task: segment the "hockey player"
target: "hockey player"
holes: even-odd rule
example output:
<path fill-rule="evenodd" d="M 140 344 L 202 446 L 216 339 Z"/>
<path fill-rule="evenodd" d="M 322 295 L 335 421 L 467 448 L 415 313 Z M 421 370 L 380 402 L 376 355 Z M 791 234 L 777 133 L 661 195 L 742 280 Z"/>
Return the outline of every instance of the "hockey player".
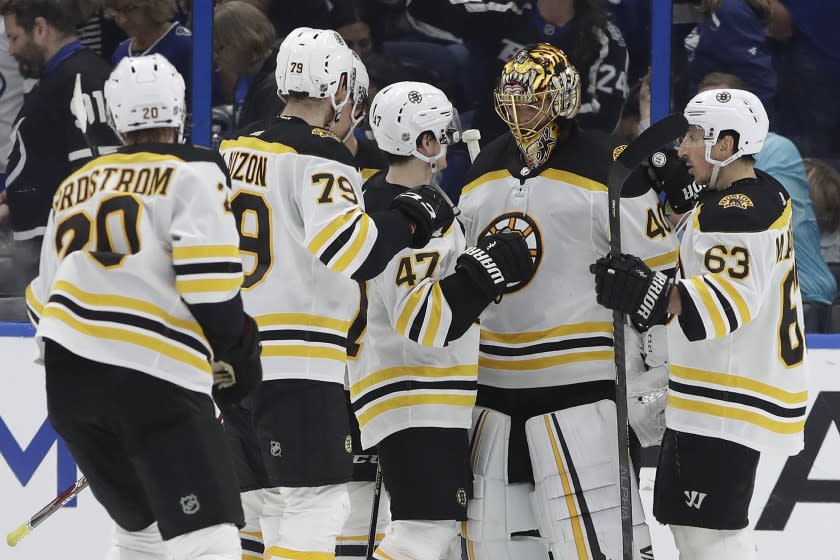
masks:
<path fill-rule="evenodd" d="M 346 485 L 352 470 L 348 417 L 343 388 L 351 323 L 358 312 L 358 289 L 351 280 L 365 281 L 382 271 L 392 256 L 407 246 L 424 247 L 436 230 L 449 227 L 454 216 L 446 200 L 430 186 L 399 195 L 388 210 L 366 214 L 362 207 L 361 180 L 347 148 L 328 128 L 349 102 L 354 87 L 353 56 L 337 32 L 300 27 L 288 35 L 279 48 L 277 66 L 278 93 L 287 99 L 280 121 L 265 130 L 222 143 L 222 151 L 232 173 L 234 194 L 230 202 L 240 228 L 240 248 L 245 260 L 244 301 L 259 323 L 265 379 L 250 400 L 250 425 L 236 431 L 252 435 L 263 473 L 239 473 L 244 484 L 251 480 L 260 488 L 253 506 L 246 502 L 246 519 L 259 518 L 266 558 L 298 558 L 302 555 L 334 554 L 336 538 L 347 515 L 348 501 Z"/>
<path fill-rule="evenodd" d="M 555 559 L 621 557 L 621 546 L 611 313 L 598 306 L 587 267 L 593 258 L 609 251 L 606 174 L 620 151 L 606 136 L 580 129 L 575 120 L 580 98 L 579 74 L 562 51 L 545 43 L 522 48 L 505 64 L 495 96 L 496 111 L 511 130 L 479 152 L 459 203 L 467 229 L 467 243 L 480 242 L 483 236 L 508 229 L 524 234 L 537 268 L 532 280 L 508 287 L 500 305 L 490 305 L 481 318 L 477 405 L 471 439 L 474 493 L 462 531 L 470 559 L 545 559 L 549 550 Z M 656 197 L 645 181 L 626 186 L 622 206 L 622 239 L 654 269 L 674 268 L 677 251 L 668 226 L 660 214 Z M 635 484 L 633 490 L 635 558 L 650 558 L 650 539 Z"/>
<path fill-rule="evenodd" d="M 184 123 L 184 82 L 175 69 L 160 55 L 123 59 L 103 89 L 114 129 L 127 143 L 115 153 L 94 159 L 64 180 L 55 194 L 41 254 L 40 273 L 27 290 L 26 301 L 45 365 L 48 415 L 57 432 L 64 438 L 97 498 L 117 524 L 110 558 L 156 560 L 235 560 L 241 556 L 236 526 L 244 523 L 233 465 L 210 395 L 221 404 L 236 402 L 261 379 L 257 324 L 244 313 L 240 292 L 242 272 L 236 227 L 228 202 L 229 180 L 225 164 L 216 152 L 176 143 Z"/>
<path fill-rule="evenodd" d="M 522 234 L 507 232 L 483 238 L 467 251 L 461 223 L 456 223 L 422 249 L 404 249 L 393 258 L 382 274 L 368 282 L 368 322 L 358 359 L 349 364 L 353 406 L 360 424 L 362 447 L 377 445 L 385 487 L 389 494 L 392 521 L 373 557 L 383 560 L 439 559 L 458 533 L 457 521 L 465 521 L 469 481 L 468 432 L 475 402 L 479 327 L 474 323 L 480 312 L 494 299 L 501 296 L 506 284 L 528 280 L 534 264 Z M 392 199 L 410 188 L 430 182 L 434 172 L 446 168 L 446 148 L 458 139 L 458 131 L 452 127 L 454 109 L 442 91 L 423 82 L 397 82 L 379 91 L 371 106 L 371 126 L 378 146 L 388 154 L 390 166 L 365 182 L 365 204 L 369 211 L 387 208 Z"/>
<path fill-rule="evenodd" d="M 102 154 L 116 149 L 118 141 L 106 123 L 105 106 L 102 89 L 111 71 L 111 67 L 94 52 L 83 47 L 78 40 L 76 26 L 85 10 L 77 1 L 55 0 L 1 0 L 0 15 L 4 16 L 11 55 L 17 60 L 22 76 L 40 80 L 27 95 L 12 128 L 12 146 L 7 167 L 7 197 L 15 243 L 16 263 L 21 280 L 20 289 L 38 273 L 38 257 L 52 198 L 60 182 L 91 158 L 92 154 L 70 109 L 70 102 L 77 74 L 81 76 L 81 87 L 88 111 L 88 135 Z"/>
<path fill-rule="evenodd" d="M 801 300 L 794 263 L 791 198 L 778 181 L 753 166 L 753 156 L 761 150 L 768 131 L 768 119 L 762 104 L 754 94 L 738 89 L 717 89 L 697 94 L 684 109 L 690 127 L 678 150 L 697 183 L 707 186 L 690 216 L 680 244 L 680 276 L 675 282 L 653 271 L 631 254 L 599 260 L 594 268 L 599 303 L 623 311 L 642 326 L 663 323 L 669 314 L 678 316 L 668 324 L 670 375 L 666 429 L 659 457 L 654 496 L 654 516 L 669 525 L 681 557 L 690 560 L 748 560 L 756 558 L 748 514 L 760 452 L 794 455 L 802 449 L 807 399 L 807 365 Z"/>

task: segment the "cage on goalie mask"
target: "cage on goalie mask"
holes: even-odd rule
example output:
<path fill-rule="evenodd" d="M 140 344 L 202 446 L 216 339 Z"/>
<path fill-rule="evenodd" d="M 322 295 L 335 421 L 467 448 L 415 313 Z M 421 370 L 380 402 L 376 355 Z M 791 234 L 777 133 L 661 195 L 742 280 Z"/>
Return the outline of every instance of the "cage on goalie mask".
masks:
<path fill-rule="evenodd" d="M 293 92 L 305 93 L 308 97 L 316 99 L 329 99 L 337 117 L 341 110 L 350 100 L 355 87 L 355 71 L 352 52 L 336 31 L 301 27 L 290 32 L 280 45 L 277 55 L 275 74 L 278 96 L 284 98 Z M 336 98 L 342 82 L 346 88 L 342 99 Z"/>
<path fill-rule="evenodd" d="M 581 89 L 579 74 L 562 50 L 546 42 L 524 47 L 504 65 L 499 84 L 494 94 L 496 112 L 508 126 L 517 142 L 523 150 L 537 138 L 546 126 L 557 118 L 573 119 L 580 107 Z"/>
<path fill-rule="evenodd" d="M 176 128 L 176 138 L 180 143 L 183 132 L 185 117 L 185 85 L 182 76 L 166 58 L 158 54 L 146 55 L 148 56 L 128 57 L 121 60 L 104 85 L 104 95 L 106 103 L 108 122 L 121 139 L 125 133 L 139 130 L 161 128 Z"/>

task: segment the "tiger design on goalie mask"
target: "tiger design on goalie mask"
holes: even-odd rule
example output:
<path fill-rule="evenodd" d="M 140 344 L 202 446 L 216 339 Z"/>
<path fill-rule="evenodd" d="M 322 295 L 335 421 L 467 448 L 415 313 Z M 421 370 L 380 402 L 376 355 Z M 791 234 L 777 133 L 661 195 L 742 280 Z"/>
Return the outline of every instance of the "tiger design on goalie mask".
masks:
<path fill-rule="evenodd" d="M 559 134 L 557 125 L 548 127 L 558 118 L 572 119 L 580 109 L 581 88 L 579 74 L 563 52 L 555 46 L 544 43 L 524 47 L 504 65 L 500 81 L 494 95 L 496 112 L 509 127 L 529 167 L 536 168 L 547 160 Z"/>

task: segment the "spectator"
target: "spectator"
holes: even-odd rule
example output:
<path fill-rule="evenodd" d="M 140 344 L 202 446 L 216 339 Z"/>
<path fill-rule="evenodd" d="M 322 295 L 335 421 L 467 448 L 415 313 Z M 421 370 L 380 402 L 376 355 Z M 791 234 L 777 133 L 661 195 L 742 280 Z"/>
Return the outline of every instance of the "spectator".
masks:
<path fill-rule="evenodd" d="M 771 114 L 777 87 L 777 77 L 772 62 L 765 30 L 769 13 L 768 0 L 703 0 L 702 5 L 706 17 L 685 40 L 689 63 L 686 70 L 687 94 L 692 96 L 705 75 L 711 72 L 724 72 L 735 75 L 747 85 L 745 89 L 758 96 L 768 113 Z"/>
<path fill-rule="evenodd" d="M 781 0 L 775 11 L 780 14 L 777 19 L 783 21 L 783 30 L 776 34 L 781 38 L 790 37 L 780 54 L 778 64 L 780 77 L 779 106 L 779 130 L 794 139 L 807 156 L 825 158 L 840 158 L 840 136 L 836 133 L 840 125 L 840 107 L 835 98 L 840 85 L 840 34 L 837 27 L 840 20 L 840 2 L 820 0 Z"/>
<path fill-rule="evenodd" d="M 811 185 L 811 195 L 814 205 L 817 222 L 821 231 L 820 246 L 822 255 L 826 262 L 840 267 L 840 173 L 825 162 L 817 159 L 808 158 L 804 161 L 808 179 Z"/>
<path fill-rule="evenodd" d="M 7 201 L 11 216 L 19 280 L 27 284 L 37 273 L 40 247 L 56 187 L 66 176 L 89 160 L 92 154 L 70 109 L 75 80 L 79 78 L 87 112 L 87 137 L 103 153 L 114 150 L 118 142 L 106 121 L 103 86 L 110 73 L 110 66 L 94 52 L 83 47 L 77 38 L 77 25 L 89 17 L 91 10 L 88 0 L 0 0 L 0 15 L 4 16 L 6 33 L 10 41 L 10 53 L 18 63 L 20 72 L 26 78 L 40 78 L 38 82 L 26 96 L 13 127 L 14 133 L 7 171 Z"/>
<path fill-rule="evenodd" d="M 275 30 L 261 11 L 248 2 L 238 0 L 225 3 L 215 10 L 213 22 L 214 40 L 214 62 L 223 84 L 228 86 L 224 94 L 226 99 L 233 102 L 233 128 L 237 129 L 251 122 L 268 119 L 282 110 L 283 104 L 277 94 L 275 75 L 277 51 L 275 47 L 276 39 Z"/>
<path fill-rule="evenodd" d="M 803 304 L 813 304 L 815 309 L 814 314 L 819 315 L 819 307 L 830 305 L 837 291 L 837 285 L 820 252 L 820 233 L 810 196 L 810 187 L 802 159 L 795 145 L 788 139 L 775 133 L 769 132 L 763 147 L 756 157 L 755 166 L 771 175 L 783 185 L 793 201 L 793 223 L 795 258 Z M 700 83 L 699 92 L 721 88 L 746 89 L 743 83 L 733 74 L 713 73 L 706 76 Z M 806 329 L 813 331 L 821 331 L 822 327 L 813 323 L 810 317 L 806 316 Z"/>
<path fill-rule="evenodd" d="M 100 8 L 88 19 L 78 26 L 78 32 L 82 45 L 94 51 L 108 61 L 111 61 L 113 54 L 116 49 L 127 37 L 125 32 L 117 26 L 113 19 L 105 17 L 104 10 Z"/>
<path fill-rule="evenodd" d="M 375 38 L 372 27 L 370 23 L 363 3 L 356 1 L 346 1 L 336 4 L 330 14 L 330 28 L 336 30 L 342 37 L 349 47 L 362 57 L 375 50 L 381 50 L 381 42 Z"/>
<path fill-rule="evenodd" d="M 577 120 L 582 127 L 601 130 L 610 133 L 616 128 L 628 90 L 627 76 L 628 56 L 624 41 L 618 28 L 608 21 L 603 3 L 599 0 L 539 0 L 535 3 L 445 0 L 409 0 L 407 6 L 409 16 L 418 29 L 438 39 L 462 39 L 470 49 L 477 75 L 463 77 L 479 82 L 475 90 L 484 92 L 477 101 L 475 126 L 481 130 L 483 138 L 489 141 L 505 131 L 503 124 L 494 114 L 492 93 L 504 62 L 528 43 L 547 42 L 559 47 L 574 61 L 582 81 L 582 101 Z"/>
<path fill-rule="evenodd" d="M 190 30 L 173 20 L 176 12 L 175 0 L 105 0 L 105 15 L 111 18 L 130 37 L 118 45 L 112 56 L 112 62 L 115 67 L 121 59 L 127 56 L 140 56 L 158 53 L 167 58 L 184 78 L 186 87 L 187 111 L 190 112 L 192 64 L 192 38 Z"/>

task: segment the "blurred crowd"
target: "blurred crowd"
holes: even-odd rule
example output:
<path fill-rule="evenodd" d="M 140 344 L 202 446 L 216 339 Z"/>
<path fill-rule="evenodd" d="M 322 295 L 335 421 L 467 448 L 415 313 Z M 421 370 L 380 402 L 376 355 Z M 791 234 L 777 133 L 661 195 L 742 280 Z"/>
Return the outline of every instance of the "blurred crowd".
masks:
<path fill-rule="evenodd" d="M 363 61 L 371 78 L 370 98 L 383 86 L 402 80 L 426 81 L 439 87 L 455 102 L 462 129 L 478 128 L 486 142 L 507 129 L 493 111 L 492 92 L 504 61 L 524 44 L 547 41 L 563 49 L 580 72 L 584 94 L 578 120 L 582 126 L 631 140 L 650 124 L 650 0 L 216 0 L 213 25 L 213 128 L 215 141 L 278 113 L 283 104 L 276 94 L 274 70 L 277 45 L 289 31 L 301 25 L 336 29 Z M 840 85 L 840 3 L 817 0 L 673 0 L 672 37 L 672 107 L 679 109 L 699 90 L 716 86 L 737 87 L 754 92 L 770 113 L 771 138 L 756 164 L 778 178 L 793 197 L 797 263 L 804 301 L 827 309 L 836 300 L 840 257 L 840 106 L 831 98 Z M 79 0 L 78 40 L 113 65 L 125 56 L 158 53 L 168 58 L 186 79 L 188 95 L 191 88 L 191 0 Z M 4 172 L 15 117 L 36 77 L 19 72 L 20 57 L 11 57 L 6 32 L 0 32 L 0 171 Z M 18 295 L 20 282 L 14 282 L 9 210 L 0 183 L 0 295 Z M 451 150 L 448 168 L 437 180 L 457 200 L 469 159 L 463 147 Z M 810 323 L 811 330 L 824 330 L 828 318 L 816 318 Z M 356 132 L 371 137 L 364 124 Z"/>

